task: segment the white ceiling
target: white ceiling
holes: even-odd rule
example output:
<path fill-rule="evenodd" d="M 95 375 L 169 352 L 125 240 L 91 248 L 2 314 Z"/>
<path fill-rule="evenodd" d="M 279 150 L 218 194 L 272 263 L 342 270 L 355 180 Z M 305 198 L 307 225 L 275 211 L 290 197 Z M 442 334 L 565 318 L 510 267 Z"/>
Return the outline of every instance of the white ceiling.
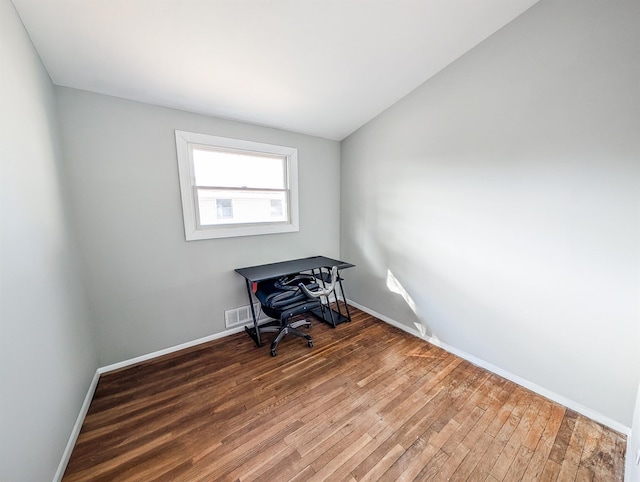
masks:
<path fill-rule="evenodd" d="M 539 0 L 12 0 L 54 84 L 195 112 L 285 129 L 340 141 L 533 5 Z"/>

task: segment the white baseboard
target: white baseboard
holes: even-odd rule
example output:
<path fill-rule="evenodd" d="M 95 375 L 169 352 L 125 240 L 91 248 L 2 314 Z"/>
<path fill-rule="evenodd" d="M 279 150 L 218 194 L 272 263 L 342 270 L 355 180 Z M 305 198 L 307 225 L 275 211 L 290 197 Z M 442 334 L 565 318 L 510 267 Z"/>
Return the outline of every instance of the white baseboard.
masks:
<path fill-rule="evenodd" d="M 640 481 L 640 468 L 636 462 L 636 454 L 634 448 L 638 446 L 638 444 L 635 440 L 633 430 L 627 435 L 627 445 L 625 462 L 625 472 L 624 481 L 633 482 Z"/>
<path fill-rule="evenodd" d="M 79 435 L 86 415 L 88 411 L 98 383 L 100 375 L 97 370 L 92 380 L 77 418 L 72 430 L 53 480 L 55 482 L 61 481 L 70 458 L 77 439 Z"/>
<path fill-rule="evenodd" d="M 156 358 L 168 354 L 221 338 L 243 331 L 244 331 L 244 325 L 242 325 L 211 335 L 187 342 L 150 353 L 99 368 L 98 371 L 101 374 L 107 373 L 112 371 Z"/>
<path fill-rule="evenodd" d="M 422 334 L 416 330 L 374 311 L 349 299 L 347 303 L 377 318 L 416 337 L 420 338 L 476 365 L 511 381 L 544 397 L 560 404 L 588 418 L 604 425 L 622 434 L 629 436 L 631 432 L 631 428 L 604 415 L 565 397 L 549 390 L 521 377 L 456 348 L 431 337 Z"/>

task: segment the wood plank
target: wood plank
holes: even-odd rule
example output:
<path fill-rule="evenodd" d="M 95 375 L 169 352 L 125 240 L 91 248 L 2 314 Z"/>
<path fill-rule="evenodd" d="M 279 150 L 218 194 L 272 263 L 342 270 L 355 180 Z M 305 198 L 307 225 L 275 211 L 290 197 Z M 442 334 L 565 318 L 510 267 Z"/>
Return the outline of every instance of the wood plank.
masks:
<path fill-rule="evenodd" d="M 401 455 L 406 450 L 400 445 L 396 444 L 386 453 L 385 453 L 369 471 L 357 480 L 364 482 L 379 480 L 381 477 L 388 469 Z"/>
<path fill-rule="evenodd" d="M 456 469 L 450 478 L 453 481 L 468 481 L 476 466 L 483 458 L 485 453 L 491 444 L 493 440 L 492 436 L 481 430 L 478 437 L 474 437 L 474 443 L 472 444 L 463 442 L 463 444 L 469 451 L 467 455 L 462 462 Z"/>
<path fill-rule="evenodd" d="M 539 403 L 543 400 L 530 394 L 527 398 L 530 402 L 529 406 L 524 413 L 496 462 L 490 473 L 494 477 L 499 480 L 504 480 L 509 468 L 516 458 L 520 450 L 520 446 L 524 441 L 529 430 L 539 411 Z"/>
<path fill-rule="evenodd" d="M 563 460 L 573 432 L 577 418 L 577 414 L 573 411 L 567 410 L 563 419 L 549 456 L 549 459 L 559 464 L 561 464 Z"/>
<path fill-rule="evenodd" d="M 541 479 L 544 468 L 545 460 L 547 460 L 551 451 L 556 437 L 563 420 L 565 413 L 564 407 L 556 404 L 551 404 L 550 415 L 547 421 L 526 471 L 524 477 L 527 480 L 537 480 Z"/>
<path fill-rule="evenodd" d="M 438 475 L 442 467 L 449 458 L 449 455 L 442 451 L 443 450 L 435 449 L 437 450 L 435 454 L 424 467 L 420 473 L 413 479 L 414 481 L 437 480 Z"/>
<path fill-rule="evenodd" d="M 558 475 L 560 471 L 560 466 L 561 465 L 550 459 L 548 459 L 545 464 L 543 468 L 542 473 L 539 479 L 542 482 L 552 482 L 558 480 Z"/>
<path fill-rule="evenodd" d="M 349 459 L 362 448 L 368 444 L 372 439 L 370 435 L 366 433 L 360 434 L 360 431 L 354 431 L 354 435 L 360 435 L 357 439 L 355 437 L 346 437 L 337 444 L 332 447 L 315 460 L 311 465 L 316 472 L 314 476 L 307 480 L 310 482 L 328 480 L 341 465 Z"/>
<path fill-rule="evenodd" d="M 558 478 L 560 480 L 575 480 L 576 475 L 580 464 L 581 455 L 583 452 L 585 442 L 586 430 L 586 424 L 583 417 L 577 417 L 574 429 L 562 462 Z"/>

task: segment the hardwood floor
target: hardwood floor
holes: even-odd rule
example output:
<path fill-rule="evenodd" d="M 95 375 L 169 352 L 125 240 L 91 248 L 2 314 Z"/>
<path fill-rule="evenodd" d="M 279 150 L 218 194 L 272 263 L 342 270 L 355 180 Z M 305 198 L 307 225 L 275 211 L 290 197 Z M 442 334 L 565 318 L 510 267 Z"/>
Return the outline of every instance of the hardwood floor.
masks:
<path fill-rule="evenodd" d="M 311 332 L 316 346 L 309 349 L 303 339 L 288 336 L 280 345 L 277 358 L 270 357 L 268 345 L 258 349 L 244 333 L 221 339 L 102 376 L 65 474 L 64 481 L 164 480 L 169 481 L 312 481 L 479 480 L 609 481 L 622 480 L 626 437 L 353 308 L 353 321 L 331 328 L 315 321 Z"/>

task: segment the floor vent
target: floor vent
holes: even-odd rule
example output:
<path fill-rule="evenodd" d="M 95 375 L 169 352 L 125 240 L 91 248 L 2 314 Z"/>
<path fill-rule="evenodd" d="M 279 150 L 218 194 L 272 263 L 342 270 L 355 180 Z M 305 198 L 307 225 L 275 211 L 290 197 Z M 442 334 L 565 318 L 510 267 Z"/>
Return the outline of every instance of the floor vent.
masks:
<path fill-rule="evenodd" d="M 231 328 L 239 326 L 252 324 L 253 320 L 251 312 L 250 305 L 247 305 L 225 311 L 225 324 L 226 328 Z M 259 321 L 268 318 L 261 312 L 259 303 L 255 303 L 254 308 L 256 316 L 260 316 Z"/>

